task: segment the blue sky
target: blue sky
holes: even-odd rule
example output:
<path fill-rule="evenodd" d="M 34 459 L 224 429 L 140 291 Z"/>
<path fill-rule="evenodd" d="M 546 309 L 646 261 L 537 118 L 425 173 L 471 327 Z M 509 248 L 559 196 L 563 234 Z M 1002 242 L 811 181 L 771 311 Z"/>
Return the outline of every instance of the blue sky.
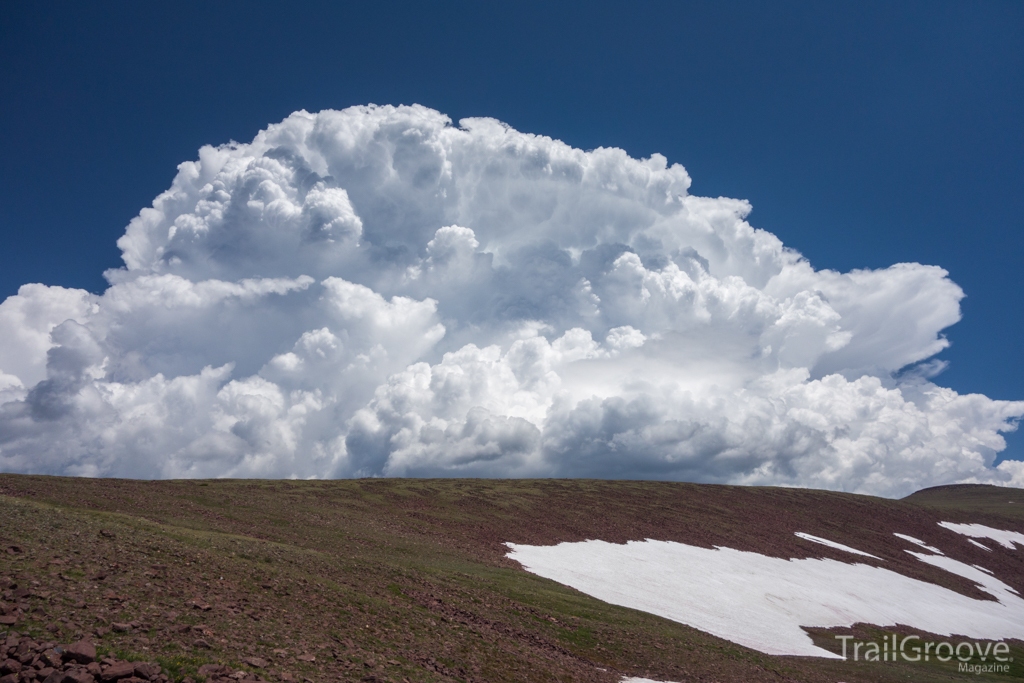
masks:
<path fill-rule="evenodd" d="M 171 183 L 177 164 L 195 158 L 201 144 L 249 140 L 261 129 L 297 110 L 339 109 L 362 103 L 427 105 L 452 117 L 491 116 L 525 132 L 547 135 L 582 149 L 617 145 L 636 158 L 657 152 L 685 166 L 693 179 L 692 194 L 749 199 L 755 208 L 748 221 L 777 235 L 820 269 L 878 268 L 905 261 L 939 265 L 964 289 L 963 320 L 946 332 L 954 345 L 938 356 L 951 364 L 937 384 L 1002 399 L 1024 399 L 1024 367 L 1018 352 L 1023 320 L 1024 194 L 1024 4 L 1017 2 L 929 2 L 499 3 L 177 3 L 160 7 L 141 3 L 106 3 L 100 8 L 69 4 L 7 3 L 0 12 L 0 236 L 0 299 L 28 281 L 103 291 L 102 270 L 121 265 L 116 242 L 130 219 Z M 1024 438 L 1015 434 L 1005 454 L 1024 459 Z"/>

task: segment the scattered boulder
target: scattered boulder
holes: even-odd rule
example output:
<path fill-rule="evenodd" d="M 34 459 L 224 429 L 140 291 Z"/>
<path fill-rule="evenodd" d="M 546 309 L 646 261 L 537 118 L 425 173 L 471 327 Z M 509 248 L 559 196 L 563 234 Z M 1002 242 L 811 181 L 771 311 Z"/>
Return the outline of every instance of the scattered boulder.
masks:
<path fill-rule="evenodd" d="M 217 677 L 230 674 L 233 671 L 228 667 L 223 665 L 213 664 L 205 664 L 200 666 L 197 672 L 199 676 L 209 678 Z"/>
<path fill-rule="evenodd" d="M 268 666 L 268 662 L 262 658 L 256 657 L 249 657 L 242 660 L 242 662 L 254 668 L 264 669 Z"/>
<path fill-rule="evenodd" d="M 130 677 L 134 675 L 134 665 L 129 662 L 117 662 L 102 669 L 100 679 L 106 683 L 117 680 Z"/>
<path fill-rule="evenodd" d="M 62 656 L 54 649 L 46 649 L 40 656 L 40 660 L 43 662 L 44 666 L 55 668 L 59 667 L 62 662 Z"/>
<path fill-rule="evenodd" d="M 151 680 L 155 678 L 160 674 L 161 670 L 160 666 L 158 665 L 146 662 L 137 662 L 133 664 L 135 677 L 145 680 Z"/>
<path fill-rule="evenodd" d="M 85 640 L 81 640 L 68 646 L 64 653 L 64 659 L 74 661 L 81 664 L 87 664 L 96 660 L 96 647 L 89 641 Z"/>
<path fill-rule="evenodd" d="M 61 683 L 95 683 L 95 678 L 86 671 L 78 669 L 71 669 L 64 673 Z"/>

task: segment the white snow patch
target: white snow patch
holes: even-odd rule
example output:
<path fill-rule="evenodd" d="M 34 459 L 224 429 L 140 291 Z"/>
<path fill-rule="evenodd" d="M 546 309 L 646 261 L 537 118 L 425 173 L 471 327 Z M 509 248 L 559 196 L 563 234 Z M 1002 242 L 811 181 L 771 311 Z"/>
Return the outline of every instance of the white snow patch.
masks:
<path fill-rule="evenodd" d="M 995 541 L 1004 547 L 1013 550 L 1016 544 L 1024 547 L 1024 534 L 1006 530 L 1001 530 L 979 524 L 960 524 L 940 521 L 939 526 L 963 535 L 975 538 L 986 538 Z M 981 546 L 978 542 L 974 544 Z"/>
<path fill-rule="evenodd" d="M 894 533 L 894 536 L 915 544 L 936 554 L 943 555 L 942 551 L 934 547 L 928 545 L 921 540 L 911 536 L 899 533 Z"/>
<path fill-rule="evenodd" d="M 967 541 L 972 544 L 984 550 L 991 552 L 991 549 L 981 543 L 969 538 Z"/>
<path fill-rule="evenodd" d="M 823 545 L 855 554 L 881 560 L 882 559 L 873 555 L 833 541 L 801 532 L 794 532 L 797 537 Z"/>
<path fill-rule="evenodd" d="M 998 579 L 990 572 L 974 565 L 969 565 L 954 559 L 945 556 L 927 555 L 910 551 L 905 551 L 922 561 L 975 582 L 980 589 L 992 595 L 1001 601 L 1003 596 L 1011 594 L 1018 595 L 1017 591 Z"/>
<path fill-rule="evenodd" d="M 672 683 L 674 682 L 663 681 L 665 682 L 656 681 L 652 679 L 637 677 L 628 677 L 621 679 L 620 683 Z"/>
<path fill-rule="evenodd" d="M 509 545 L 509 557 L 521 563 L 527 571 L 563 584 L 604 601 L 658 615 L 767 654 L 839 657 L 815 645 L 802 627 L 831 628 L 863 623 L 885 626 L 903 625 L 931 633 L 992 640 L 1024 637 L 1024 602 L 1012 588 L 982 570 L 946 557 L 907 551 L 922 561 L 974 581 L 997 601 L 979 600 L 883 568 L 824 559 L 783 559 L 722 547 L 707 549 L 674 542 L 648 540 L 617 544 L 594 540 L 550 546 Z"/>

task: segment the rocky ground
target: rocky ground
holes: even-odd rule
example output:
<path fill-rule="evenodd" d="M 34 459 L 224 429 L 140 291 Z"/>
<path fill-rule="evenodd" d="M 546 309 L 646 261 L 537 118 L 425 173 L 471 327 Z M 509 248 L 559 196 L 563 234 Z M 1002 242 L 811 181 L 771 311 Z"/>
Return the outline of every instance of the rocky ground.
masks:
<path fill-rule="evenodd" d="M 28 636 L 21 636 L 15 630 L 8 634 L 3 652 L 6 658 L 0 665 L 0 682 L 11 683 L 38 681 L 45 683 L 87 683 L 121 681 L 125 683 L 142 683 L 147 680 L 156 683 L 168 683 L 169 678 L 157 663 L 140 661 L 134 662 L 123 661 L 110 657 L 98 658 L 96 647 L 90 640 L 81 640 L 68 645 L 61 645 L 51 641 L 37 642 Z"/>
<path fill-rule="evenodd" d="M 933 543 L 945 542 L 936 521 L 974 521 L 1024 531 L 1024 522 L 1005 498 L 1024 506 L 1024 492 L 999 490 L 1001 503 L 972 494 L 973 507 L 961 509 L 948 494 L 922 501 L 893 501 L 823 492 L 631 482 L 528 481 L 160 482 L 73 479 L 0 475 L 0 644 L 6 648 L 1 683 L 84 683 L 132 679 L 162 683 L 224 679 L 280 681 L 616 681 L 627 675 L 674 681 L 866 681 L 980 679 L 945 668 L 767 656 L 651 615 L 607 605 L 527 573 L 505 557 L 504 542 L 541 543 L 599 538 L 611 541 L 651 538 L 753 550 L 782 557 L 846 555 L 795 539 L 794 530 L 817 534 L 869 551 L 900 571 L 984 599 L 975 586 L 909 559 L 891 535 L 895 529 Z M 998 549 L 983 559 L 1024 592 L 1024 553 Z"/>
<path fill-rule="evenodd" d="M 29 636 L 22 636 L 15 630 L 8 634 L 2 653 L 7 657 L 0 666 L 0 682 L 5 683 L 30 683 L 34 681 L 45 683 L 111 683 L 117 681 L 121 683 L 168 683 L 172 680 L 156 662 L 119 660 L 115 657 L 99 657 L 92 639 L 83 639 L 65 646 L 51 641 L 36 642 Z M 259 683 L 265 680 L 257 673 L 244 670 L 235 671 L 229 665 L 205 664 L 197 668 L 197 677 L 213 682 L 251 681 Z M 257 669 L 267 668 L 267 661 L 254 657 L 245 659 L 246 664 Z M 196 683 L 192 676 L 174 677 L 184 683 Z"/>

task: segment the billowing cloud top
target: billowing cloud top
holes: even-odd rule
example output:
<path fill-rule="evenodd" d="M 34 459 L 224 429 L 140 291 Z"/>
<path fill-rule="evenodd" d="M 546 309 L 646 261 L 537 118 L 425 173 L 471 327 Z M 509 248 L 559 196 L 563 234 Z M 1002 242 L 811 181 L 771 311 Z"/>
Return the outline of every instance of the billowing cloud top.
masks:
<path fill-rule="evenodd" d="M 126 267 L 106 273 L 111 286 L 101 295 L 32 283 L 0 305 L 0 470 L 133 477 L 558 476 L 645 478 L 809 486 L 896 495 L 927 485 L 960 481 L 1024 484 L 1024 463 L 992 463 L 1024 405 L 957 393 L 927 380 L 946 341 L 939 332 L 958 320 L 962 292 L 940 267 L 901 263 L 882 270 L 819 271 L 771 234 L 748 225 L 746 201 L 690 196 L 687 171 L 658 155 L 637 161 L 616 148 L 581 152 L 551 138 L 522 134 L 492 119 L 465 119 L 458 125 L 427 107 L 369 107 L 293 115 L 246 143 L 202 148 L 197 161 L 182 163 L 171 187 L 133 220 L 119 243 Z"/>

